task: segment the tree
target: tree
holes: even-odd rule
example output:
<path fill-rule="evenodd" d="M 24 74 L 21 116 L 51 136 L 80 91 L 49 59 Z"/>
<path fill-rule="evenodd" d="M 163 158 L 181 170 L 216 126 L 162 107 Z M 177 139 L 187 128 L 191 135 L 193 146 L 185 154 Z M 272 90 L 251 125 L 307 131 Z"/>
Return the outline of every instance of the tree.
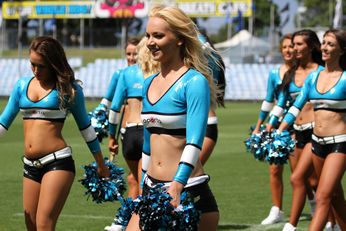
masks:
<path fill-rule="evenodd" d="M 298 4 L 305 6 L 306 10 L 306 11 L 301 14 L 300 17 L 296 17 L 296 20 L 300 19 L 300 23 L 301 27 L 326 27 L 328 28 L 332 26 L 332 21 L 335 14 L 335 9 L 336 1 L 334 0 L 323 1 L 317 0 L 300 0 Z M 343 12 L 346 12 L 346 4 L 343 4 Z M 300 24 L 296 21 L 296 26 Z"/>
<path fill-rule="evenodd" d="M 278 6 L 270 1 L 256 0 L 254 0 L 254 6 L 253 11 L 254 17 L 253 24 L 254 22 L 253 28 L 254 32 L 253 30 L 255 36 L 263 37 L 263 36 L 267 37 L 269 33 L 270 25 L 270 16 L 269 18 L 270 12 L 271 4 L 273 4 L 274 10 L 274 24 L 277 29 L 280 24 L 280 16 Z M 221 27 L 220 28 L 217 35 L 211 35 L 211 39 L 216 42 L 218 42 L 223 41 L 227 39 L 227 23 L 225 23 L 225 25 Z M 249 20 L 245 19 L 244 22 L 244 28 L 248 28 L 248 26 Z M 235 31 L 235 28 L 236 24 L 232 24 L 232 30 Z"/>
<path fill-rule="evenodd" d="M 254 23 L 254 35 L 262 37 L 268 35 L 269 31 L 270 23 L 270 18 L 271 4 L 274 8 L 274 24 L 276 28 L 280 25 L 281 21 L 280 20 L 280 15 L 278 11 L 279 10 L 277 5 L 271 1 L 255 0 L 254 1 L 255 8 L 254 11 L 254 16 L 255 14 Z"/>

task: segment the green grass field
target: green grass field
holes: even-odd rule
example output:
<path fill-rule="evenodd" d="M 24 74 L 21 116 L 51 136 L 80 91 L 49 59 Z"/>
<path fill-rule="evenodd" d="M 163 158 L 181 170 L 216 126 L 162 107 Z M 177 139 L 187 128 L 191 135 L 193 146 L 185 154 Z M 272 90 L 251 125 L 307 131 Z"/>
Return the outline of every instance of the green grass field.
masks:
<path fill-rule="evenodd" d="M 226 109 L 218 109 L 219 125 L 219 139 L 215 150 L 206 165 L 205 170 L 211 177 L 210 185 L 216 197 L 219 207 L 221 216 L 218 230 L 281 230 L 284 223 L 268 226 L 259 225 L 262 219 L 266 217 L 271 206 L 271 199 L 268 180 L 268 165 L 254 160 L 250 154 L 245 152 L 244 140 L 248 137 L 248 128 L 256 121 L 260 103 L 247 103 L 233 102 L 227 104 Z M 96 204 L 84 195 L 85 190 L 77 180 L 82 178 L 83 170 L 80 166 L 90 163 L 93 159 L 73 120 L 70 116 L 65 123 L 64 134 L 68 144 L 72 146 L 77 169 L 76 179 L 57 226 L 57 231 L 79 231 L 83 230 L 100 231 L 107 225 L 111 223 L 119 204 L 115 203 Z M 1 154 L 0 159 L 1 163 L 0 178 L 1 189 L 0 196 L 0 231 L 25 230 L 24 219 L 22 209 L 22 163 L 21 159 L 23 151 L 22 121 L 19 115 L 10 128 L 6 136 L 1 138 L 0 145 Z M 289 182 L 289 170 L 288 165 L 285 169 L 284 180 L 285 184 L 283 209 L 287 220 L 289 215 L 291 204 L 291 188 Z M 309 209 L 305 207 L 302 218 L 298 226 L 300 230 L 307 230 L 309 222 Z M 95 107 L 98 101 L 89 101 L 87 105 L 89 110 Z M 122 155 L 118 155 L 118 164 L 125 167 Z M 104 153 L 108 155 L 106 141 L 102 145 Z M 0 112 L 4 108 L 5 100 L 0 100 Z"/>

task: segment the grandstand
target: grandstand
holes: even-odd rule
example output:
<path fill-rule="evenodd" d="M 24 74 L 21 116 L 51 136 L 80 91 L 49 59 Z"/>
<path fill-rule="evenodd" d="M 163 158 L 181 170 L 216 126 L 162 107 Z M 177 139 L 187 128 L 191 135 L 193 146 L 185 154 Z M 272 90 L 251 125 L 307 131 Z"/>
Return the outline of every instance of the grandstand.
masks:
<path fill-rule="evenodd" d="M 233 64 L 226 61 L 226 82 L 227 84 L 225 96 L 225 100 L 260 100 L 265 97 L 268 74 L 271 69 L 277 67 L 279 64 L 258 64 L 254 63 L 250 64 Z M 103 97 L 106 91 L 107 86 L 114 71 L 120 68 L 126 67 L 126 59 L 97 59 L 93 62 L 86 65 L 87 66 L 82 66 L 82 58 L 78 57 L 68 58 L 68 60 L 71 66 L 75 71 L 75 77 L 83 82 L 84 93 L 86 97 Z M 18 78 L 25 76 L 32 76 L 29 60 L 27 59 L 11 58 L 0 58 L 0 96 L 8 96 Z"/>

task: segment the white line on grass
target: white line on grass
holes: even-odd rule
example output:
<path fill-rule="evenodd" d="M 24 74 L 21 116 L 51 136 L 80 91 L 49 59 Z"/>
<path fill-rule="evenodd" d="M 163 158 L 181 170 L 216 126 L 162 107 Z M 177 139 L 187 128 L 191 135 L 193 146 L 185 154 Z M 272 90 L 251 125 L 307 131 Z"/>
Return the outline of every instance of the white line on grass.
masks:
<path fill-rule="evenodd" d="M 114 219 L 114 217 L 108 216 L 102 216 L 86 215 L 81 215 L 65 214 L 61 214 L 60 217 L 73 218 L 91 219 L 106 219 L 104 220 Z M 14 216 L 23 216 L 23 213 L 15 213 Z"/>

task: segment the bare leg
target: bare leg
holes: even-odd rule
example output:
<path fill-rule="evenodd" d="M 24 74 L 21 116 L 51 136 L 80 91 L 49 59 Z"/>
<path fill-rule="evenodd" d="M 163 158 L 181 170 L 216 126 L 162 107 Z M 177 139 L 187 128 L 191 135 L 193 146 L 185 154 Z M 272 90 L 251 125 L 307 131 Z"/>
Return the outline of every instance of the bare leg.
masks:
<path fill-rule="evenodd" d="M 328 214 L 331 208 L 331 203 L 333 203 L 333 206 L 336 213 L 334 214 L 336 217 L 339 225 L 342 230 L 346 230 L 346 204 L 341 184 L 341 180 L 345 171 L 346 167 L 346 155 L 342 153 L 332 153 L 327 156 L 325 160 L 315 155 L 313 156 L 313 160 L 314 166 L 318 175 L 320 174 L 319 182 L 316 194 L 316 211 L 309 227 L 309 230 L 313 231 L 322 230 L 327 222 Z"/>
<path fill-rule="evenodd" d="M 51 231 L 55 230 L 56 223 L 59 216 L 64 205 L 68 195 L 74 179 L 74 173 L 68 171 L 58 170 L 54 170 L 46 173 L 43 178 L 41 184 L 41 189 L 40 193 L 36 219 L 37 227 L 37 231 Z"/>
<path fill-rule="evenodd" d="M 274 205 L 281 209 L 282 209 L 282 204 L 283 186 L 283 182 L 282 178 L 283 170 L 284 169 L 283 165 L 275 165 L 273 164 L 269 166 L 270 178 L 270 188 L 272 196 L 272 200 L 273 204 Z"/>
<path fill-rule="evenodd" d="M 139 215 L 135 214 L 133 214 L 129 222 L 127 228 L 126 226 L 126 231 L 140 231 L 139 224 Z"/>
<path fill-rule="evenodd" d="M 26 227 L 28 231 L 36 231 L 36 216 L 38 203 L 39 199 L 40 191 L 41 184 L 28 178 L 24 177 L 23 180 L 23 202 L 24 212 Z"/>
<path fill-rule="evenodd" d="M 198 231 L 216 231 L 217 229 L 219 218 L 219 212 L 211 212 L 207 213 L 201 214 L 200 222 L 198 227 Z"/>
<path fill-rule="evenodd" d="M 307 188 L 309 188 L 308 183 L 308 177 L 312 174 L 313 170 L 312 157 L 311 149 L 311 145 L 307 144 L 304 148 L 302 154 L 299 159 L 298 163 L 291 176 L 290 179 L 293 190 L 292 195 L 292 207 L 291 209 L 289 223 L 294 226 L 297 226 L 299 218 L 301 214 L 304 207 L 306 198 Z"/>
<path fill-rule="evenodd" d="M 130 172 L 127 178 L 128 184 L 128 197 L 132 198 L 133 199 L 137 198 L 139 194 L 139 191 L 138 182 L 134 176 L 132 172 Z"/>
<path fill-rule="evenodd" d="M 139 185 L 140 179 L 138 175 L 140 171 L 139 170 L 139 161 L 130 160 L 126 160 L 130 170 L 130 172 L 127 179 L 128 181 L 129 187 L 128 196 L 132 198 L 137 198 L 137 197 L 139 194 Z"/>

